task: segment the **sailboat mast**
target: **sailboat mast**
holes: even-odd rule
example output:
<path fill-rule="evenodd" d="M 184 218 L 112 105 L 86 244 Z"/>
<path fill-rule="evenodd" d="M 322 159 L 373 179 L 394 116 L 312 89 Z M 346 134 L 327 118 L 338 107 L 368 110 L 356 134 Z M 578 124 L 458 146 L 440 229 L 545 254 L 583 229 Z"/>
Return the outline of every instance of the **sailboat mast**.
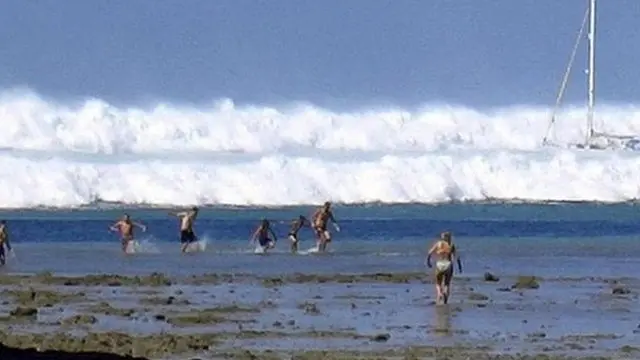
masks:
<path fill-rule="evenodd" d="M 594 114 L 595 92 L 595 43 L 596 9 L 596 0 L 590 0 L 589 15 L 589 29 L 588 38 L 589 42 L 588 61 L 588 102 L 587 125 L 586 143 L 589 144 L 594 132 Z"/>

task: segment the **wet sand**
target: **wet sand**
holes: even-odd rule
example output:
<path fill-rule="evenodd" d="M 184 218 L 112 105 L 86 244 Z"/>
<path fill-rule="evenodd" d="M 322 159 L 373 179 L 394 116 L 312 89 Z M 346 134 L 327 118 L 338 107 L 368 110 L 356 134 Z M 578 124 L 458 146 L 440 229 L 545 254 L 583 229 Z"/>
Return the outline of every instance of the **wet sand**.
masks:
<path fill-rule="evenodd" d="M 173 279 L 157 272 L 149 276 L 87 275 L 79 278 L 44 273 L 32 275 L 0 275 L 0 338 L 6 346 L 71 351 L 97 351 L 159 359 L 256 359 L 461 359 L 634 359 L 640 357 L 640 307 L 638 302 L 640 282 L 633 278 L 537 278 L 533 276 L 509 277 L 489 276 L 456 278 L 450 305 L 434 305 L 432 278 L 421 273 L 389 273 L 346 275 L 294 275 L 261 277 L 241 274 L 208 274 Z"/>

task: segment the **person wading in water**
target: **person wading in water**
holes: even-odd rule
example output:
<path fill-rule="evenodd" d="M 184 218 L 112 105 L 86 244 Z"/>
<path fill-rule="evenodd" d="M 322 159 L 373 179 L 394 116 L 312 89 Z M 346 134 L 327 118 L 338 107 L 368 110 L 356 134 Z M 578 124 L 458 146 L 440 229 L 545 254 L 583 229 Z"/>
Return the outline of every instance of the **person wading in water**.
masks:
<path fill-rule="evenodd" d="M 450 294 L 450 287 L 453 276 L 454 269 L 453 264 L 453 259 L 455 258 L 460 274 L 462 271 L 462 265 L 461 260 L 457 253 L 456 247 L 452 243 L 452 234 L 449 232 L 443 232 L 440 237 L 430 249 L 427 255 L 426 262 L 428 267 L 432 269 L 431 258 L 435 253 L 436 259 L 436 266 L 435 273 L 436 283 L 437 303 L 441 302 L 447 305 Z"/>

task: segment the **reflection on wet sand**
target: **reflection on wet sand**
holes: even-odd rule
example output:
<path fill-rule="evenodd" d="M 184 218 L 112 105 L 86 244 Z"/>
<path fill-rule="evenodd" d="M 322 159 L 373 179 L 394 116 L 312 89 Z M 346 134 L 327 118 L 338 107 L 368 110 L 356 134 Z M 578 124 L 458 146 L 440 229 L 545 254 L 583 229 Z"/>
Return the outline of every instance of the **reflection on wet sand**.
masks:
<path fill-rule="evenodd" d="M 435 333 L 441 336 L 446 336 L 448 337 L 452 335 L 451 326 L 451 310 L 448 304 L 446 305 L 440 305 L 435 307 Z"/>

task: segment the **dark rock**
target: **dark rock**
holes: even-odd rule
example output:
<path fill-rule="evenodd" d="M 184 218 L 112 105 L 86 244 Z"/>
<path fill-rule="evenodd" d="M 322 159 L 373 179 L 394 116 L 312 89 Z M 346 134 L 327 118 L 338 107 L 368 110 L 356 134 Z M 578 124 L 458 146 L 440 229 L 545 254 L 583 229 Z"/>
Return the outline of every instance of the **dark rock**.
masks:
<path fill-rule="evenodd" d="M 386 333 L 382 334 L 378 334 L 372 337 L 372 341 L 381 342 L 385 342 L 389 340 L 390 338 L 390 334 Z"/>
<path fill-rule="evenodd" d="M 612 294 L 617 295 L 623 295 L 630 294 L 631 292 L 631 290 L 627 288 L 618 286 L 612 289 Z"/>
<path fill-rule="evenodd" d="M 304 310 L 305 314 L 317 315 L 320 314 L 320 311 L 315 303 L 306 303 L 302 305 L 302 309 Z"/>
<path fill-rule="evenodd" d="M 67 325 L 91 325 L 97 323 L 98 321 L 96 317 L 92 315 L 82 314 L 78 314 L 80 315 L 75 315 L 65 319 L 62 322 L 62 324 Z"/>
<path fill-rule="evenodd" d="M 499 277 L 495 276 L 495 275 L 488 272 L 487 271 L 484 275 L 484 280 L 488 282 L 497 282 L 499 281 Z"/>
<path fill-rule="evenodd" d="M 514 285 L 512 285 L 512 289 L 538 289 L 540 285 L 539 284 L 537 280 L 534 276 L 519 276 L 516 281 Z"/>
<path fill-rule="evenodd" d="M 11 311 L 9 315 L 16 317 L 33 317 L 37 316 L 38 312 L 38 308 L 28 307 L 17 307 L 17 308 Z"/>
<path fill-rule="evenodd" d="M 149 360 L 148 358 L 139 357 L 125 356 L 103 352 L 70 352 L 54 350 L 39 351 L 35 348 L 27 348 L 23 349 L 8 347 L 4 345 L 0 344 L 0 357 L 5 360 L 18 360 L 22 359 L 27 360 L 80 360 Z"/>

